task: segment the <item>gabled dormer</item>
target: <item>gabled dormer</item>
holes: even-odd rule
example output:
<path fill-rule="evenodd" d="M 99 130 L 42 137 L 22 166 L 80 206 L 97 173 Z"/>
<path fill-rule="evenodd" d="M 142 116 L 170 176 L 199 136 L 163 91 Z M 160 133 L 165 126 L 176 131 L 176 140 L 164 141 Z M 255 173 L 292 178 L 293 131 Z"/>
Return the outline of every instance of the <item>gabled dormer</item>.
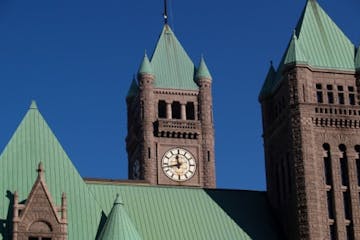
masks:
<path fill-rule="evenodd" d="M 44 169 L 42 163 L 40 163 L 37 170 L 38 174 L 37 178 L 28 197 L 24 203 L 19 203 L 19 201 L 17 192 L 14 193 L 13 220 L 13 240 L 67 240 L 67 213 L 66 215 L 67 208 L 65 192 L 62 195 L 61 206 L 55 206 L 45 181 L 44 174 Z"/>

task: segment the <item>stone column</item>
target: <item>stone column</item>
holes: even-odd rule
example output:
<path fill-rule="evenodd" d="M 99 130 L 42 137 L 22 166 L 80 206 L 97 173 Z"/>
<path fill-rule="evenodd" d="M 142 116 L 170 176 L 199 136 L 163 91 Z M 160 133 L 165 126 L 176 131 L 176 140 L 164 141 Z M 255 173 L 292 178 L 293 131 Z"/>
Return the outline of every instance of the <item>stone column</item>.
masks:
<path fill-rule="evenodd" d="M 166 102 L 166 118 L 168 119 L 172 119 L 172 107 L 171 102 Z"/>
<path fill-rule="evenodd" d="M 216 188 L 215 164 L 214 143 L 214 128 L 212 118 L 212 99 L 211 88 L 212 82 L 210 78 L 206 78 L 202 77 L 197 79 L 200 88 L 199 91 L 199 97 L 200 117 L 202 132 L 202 137 L 201 135 L 202 143 L 202 172 L 203 170 L 202 182 L 206 188 Z"/>
<path fill-rule="evenodd" d="M 156 77 L 152 74 L 143 73 L 138 75 L 139 83 L 139 94 L 140 98 L 141 110 L 143 112 L 143 116 L 141 120 L 142 130 L 141 137 L 142 137 L 140 146 L 141 152 L 141 162 L 140 177 L 148 182 L 153 185 L 157 183 L 157 164 L 155 160 L 155 148 L 153 130 L 153 124 L 155 120 L 155 105 L 153 89 L 153 84 Z"/>
<path fill-rule="evenodd" d="M 196 101 L 194 104 L 194 120 L 199 120 L 198 117 L 199 113 L 197 112 L 199 111 L 198 104 Z"/>
<path fill-rule="evenodd" d="M 181 103 L 181 120 L 186 120 L 187 119 L 186 114 L 186 103 Z"/>

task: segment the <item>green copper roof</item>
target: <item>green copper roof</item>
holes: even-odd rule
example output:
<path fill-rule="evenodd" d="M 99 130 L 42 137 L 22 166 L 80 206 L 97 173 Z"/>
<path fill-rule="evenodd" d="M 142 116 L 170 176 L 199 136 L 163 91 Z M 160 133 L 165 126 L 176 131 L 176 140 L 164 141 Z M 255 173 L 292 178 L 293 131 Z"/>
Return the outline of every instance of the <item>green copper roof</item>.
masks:
<path fill-rule="evenodd" d="M 355 64 L 356 70 L 360 70 L 360 47 L 358 47 L 357 52 L 355 59 Z"/>
<path fill-rule="evenodd" d="M 296 28 L 298 39 L 304 51 L 304 53 L 308 58 L 309 65 L 314 67 L 343 70 L 354 70 L 354 59 L 355 47 L 347 37 L 315 0 L 308 0 L 305 9 L 299 22 Z"/>
<path fill-rule="evenodd" d="M 118 194 L 117 196 L 101 233 L 98 239 L 101 240 L 140 240 L 141 238 L 135 228 L 133 224 L 127 214 L 124 208 L 124 205 Z"/>
<path fill-rule="evenodd" d="M 136 83 L 135 77 L 132 81 L 127 94 L 126 98 L 132 97 L 137 95 L 139 89 L 138 88 L 137 81 Z"/>
<path fill-rule="evenodd" d="M 35 99 L 34 101 L 33 99 L 29 108 L 32 109 L 38 109 Z"/>
<path fill-rule="evenodd" d="M 11 223 L 13 194 L 17 190 L 20 202 L 26 200 L 37 177 L 36 168 L 39 161 L 44 163 L 46 183 L 55 205 L 61 205 L 61 197 L 63 192 L 67 194 L 68 230 L 68 239 L 84 240 L 99 239 L 155 239 L 159 240 L 166 239 L 180 240 L 184 239 L 213 240 L 246 240 L 250 239 L 263 240 L 271 240 L 280 239 L 277 231 L 278 226 L 274 225 L 274 220 L 267 202 L 266 193 L 258 192 L 223 190 L 206 190 L 198 188 L 147 186 L 140 186 L 130 183 L 126 185 L 93 183 L 86 184 L 80 176 L 33 102 L 29 110 L 16 131 L 0 156 L 0 192 L 4 193 L 0 201 L 0 217 L 3 221 L 0 230 L 0 239 L 10 240 L 9 227 Z M 124 202 L 118 197 L 113 203 L 113 197 L 120 192 Z"/>
<path fill-rule="evenodd" d="M 164 239 L 181 240 L 186 239 L 209 240 L 246 240 L 250 239 L 263 240 L 271 240 L 280 239 L 276 231 L 276 226 L 272 224 L 273 219 L 266 198 L 266 194 L 261 192 L 257 192 L 222 190 L 207 190 L 196 188 L 148 186 L 124 185 L 117 185 L 97 184 L 93 183 L 88 185 L 93 192 L 95 197 L 106 213 L 111 211 L 114 194 L 120 192 L 125 203 L 124 207 L 129 217 L 143 239 L 155 239 L 160 240 Z"/>
<path fill-rule="evenodd" d="M 139 68 L 138 73 L 139 74 L 154 74 L 151 64 L 146 53 L 145 54 L 143 60 Z"/>
<path fill-rule="evenodd" d="M 9 142 L 0 156 L 0 191 L 3 196 L 0 201 L 0 219 L 5 219 L 6 223 L 11 225 L 11 209 L 8 205 L 12 202 L 14 190 L 18 192 L 20 201 L 26 200 L 37 177 L 36 167 L 40 161 L 44 164 L 46 183 L 53 199 L 56 205 L 61 205 L 61 196 L 64 191 L 67 195 L 68 207 L 68 239 L 76 239 L 80 240 L 91 239 L 95 239 L 97 230 L 101 217 L 102 210 L 93 198 L 92 194 L 77 171 L 43 118 L 36 106 L 34 101 Z M 0 228 L 0 239 L 10 239 L 7 232 Z"/>
<path fill-rule="evenodd" d="M 163 29 L 159 39 L 152 57 L 151 62 L 154 71 L 155 77 L 155 87 L 158 88 L 180 89 L 187 90 L 198 90 L 198 86 L 194 81 L 194 74 L 195 68 L 193 63 L 183 48 L 173 32 L 170 27 L 166 24 Z"/>
<path fill-rule="evenodd" d="M 284 63 L 284 64 L 301 63 L 307 63 L 307 58 L 306 58 L 300 45 L 302 44 L 297 40 L 296 34 L 294 31 L 293 35 L 292 40 L 291 40 L 285 56 Z"/>
<path fill-rule="evenodd" d="M 260 101 L 264 98 L 271 94 L 272 88 L 274 84 L 274 82 L 276 75 L 276 71 L 274 67 L 273 66 L 272 61 L 269 69 L 268 72 L 268 73 L 261 90 L 260 92 L 259 99 Z"/>
<path fill-rule="evenodd" d="M 263 85 L 263 88 L 260 93 L 260 99 L 263 98 L 262 94 L 265 93 L 269 94 L 273 92 L 281 82 L 283 71 L 288 64 L 305 64 L 315 68 L 332 69 L 336 70 L 353 71 L 355 70 L 355 47 L 351 42 L 315 0 L 308 0 L 301 17 L 297 25 L 296 30 L 292 37 L 283 57 L 275 74 L 270 74 L 274 79 L 269 79 L 269 73 L 267 76 L 267 83 Z"/>
<path fill-rule="evenodd" d="M 209 79 L 211 80 L 212 78 L 210 73 L 205 62 L 204 58 L 202 56 L 200 62 L 200 63 L 196 73 L 196 79 L 205 78 Z"/>

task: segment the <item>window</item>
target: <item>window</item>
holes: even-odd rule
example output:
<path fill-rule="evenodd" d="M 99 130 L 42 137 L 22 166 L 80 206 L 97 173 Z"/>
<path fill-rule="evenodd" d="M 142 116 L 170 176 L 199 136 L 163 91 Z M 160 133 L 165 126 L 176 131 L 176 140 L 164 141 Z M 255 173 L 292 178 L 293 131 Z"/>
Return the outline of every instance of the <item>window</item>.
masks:
<path fill-rule="evenodd" d="M 324 158 L 324 167 L 325 181 L 326 185 L 332 185 L 332 180 L 331 165 L 331 161 L 330 152 L 331 151 L 327 150 L 326 155 Z"/>
<path fill-rule="evenodd" d="M 356 168 L 357 176 L 358 186 L 360 186 L 360 145 L 356 145 L 355 147 L 355 151 L 356 151 L 358 155 L 356 159 Z"/>
<path fill-rule="evenodd" d="M 186 116 L 187 120 L 195 120 L 195 110 L 194 103 L 192 102 L 188 102 L 186 105 Z"/>
<path fill-rule="evenodd" d="M 180 102 L 176 101 L 175 100 L 172 104 L 172 118 L 175 119 L 181 119 L 181 106 Z"/>
<path fill-rule="evenodd" d="M 329 226 L 330 230 L 330 240 L 336 240 L 337 239 L 336 234 L 336 228 L 335 224 L 333 224 Z"/>
<path fill-rule="evenodd" d="M 354 236 L 353 225 L 351 224 L 346 226 L 346 230 L 347 240 L 353 240 L 354 238 Z"/>
<path fill-rule="evenodd" d="M 338 86 L 338 98 L 339 104 L 345 104 L 344 97 L 343 86 Z"/>
<path fill-rule="evenodd" d="M 355 100 L 354 87 L 350 86 L 348 87 L 349 95 L 349 104 L 351 105 L 355 105 Z"/>
<path fill-rule="evenodd" d="M 326 192 L 327 196 L 327 200 L 328 214 L 328 218 L 330 219 L 334 219 L 333 197 L 332 190 L 330 190 Z"/>
<path fill-rule="evenodd" d="M 345 219 L 350 220 L 352 219 L 351 212 L 351 202 L 350 198 L 351 199 L 349 190 L 345 191 L 347 192 L 343 192 L 343 201 L 344 207 Z"/>
<path fill-rule="evenodd" d="M 164 100 L 160 100 L 158 103 L 158 117 L 161 118 L 166 118 L 166 102 Z"/>
<path fill-rule="evenodd" d="M 342 157 L 340 159 L 340 163 L 341 177 L 342 185 L 344 186 L 348 186 L 349 181 L 348 170 L 348 162 L 346 152 L 346 148 L 344 144 L 340 144 L 342 145 L 339 145 L 339 149 L 342 153 Z"/>
<path fill-rule="evenodd" d="M 316 84 L 317 93 L 316 91 L 317 101 L 319 103 L 323 103 L 323 99 L 322 86 L 321 84 Z"/>
<path fill-rule="evenodd" d="M 333 90 L 333 86 L 331 85 L 327 85 L 327 91 L 328 89 L 327 93 L 328 101 L 329 104 L 333 104 L 334 102 L 334 96 L 332 90 Z"/>

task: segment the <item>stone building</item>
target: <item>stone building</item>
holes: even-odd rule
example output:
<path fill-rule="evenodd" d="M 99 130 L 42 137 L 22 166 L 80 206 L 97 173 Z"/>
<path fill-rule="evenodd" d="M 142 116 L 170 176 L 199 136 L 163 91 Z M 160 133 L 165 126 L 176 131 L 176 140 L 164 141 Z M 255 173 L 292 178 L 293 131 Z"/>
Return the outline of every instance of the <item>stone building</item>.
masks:
<path fill-rule="evenodd" d="M 126 144 L 129 180 L 85 179 L 81 177 L 41 114 L 34 101 L 0 157 L 0 240 L 63 240 L 178 239 L 231 240 L 253 239 L 260 240 L 285 239 L 298 240 L 339 239 L 360 239 L 360 143 L 358 133 L 360 127 L 359 80 L 360 55 L 355 47 L 330 18 L 315 0 L 308 0 L 298 24 L 278 68 L 271 65 L 259 97 L 263 115 L 264 140 L 267 181 L 267 192 L 216 189 L 214 144 L 215 140 L 212 107 L 212 77 L 203 57 L 196 66 L 189 57 L 169 25 L 165 22 L 151 59 L 145 54 L 141 62 L 137 76 L 133 79 L 126 99 L 128 122 Z"/>
<path fill-rule="evenodd" d="M 277 69 L 271 66 L 259 97 L 262 106 L 263 128 L 268 195 L 270 203 L 281 223 L 282 229 L 288 239 L 360 239 L 360 203 L 359 199 L 360 173 L 360 107 L 359 83 L 360 52 L 331 19 L 315 0 L 309 0 L 295 29 L 287 49 Z"/>

